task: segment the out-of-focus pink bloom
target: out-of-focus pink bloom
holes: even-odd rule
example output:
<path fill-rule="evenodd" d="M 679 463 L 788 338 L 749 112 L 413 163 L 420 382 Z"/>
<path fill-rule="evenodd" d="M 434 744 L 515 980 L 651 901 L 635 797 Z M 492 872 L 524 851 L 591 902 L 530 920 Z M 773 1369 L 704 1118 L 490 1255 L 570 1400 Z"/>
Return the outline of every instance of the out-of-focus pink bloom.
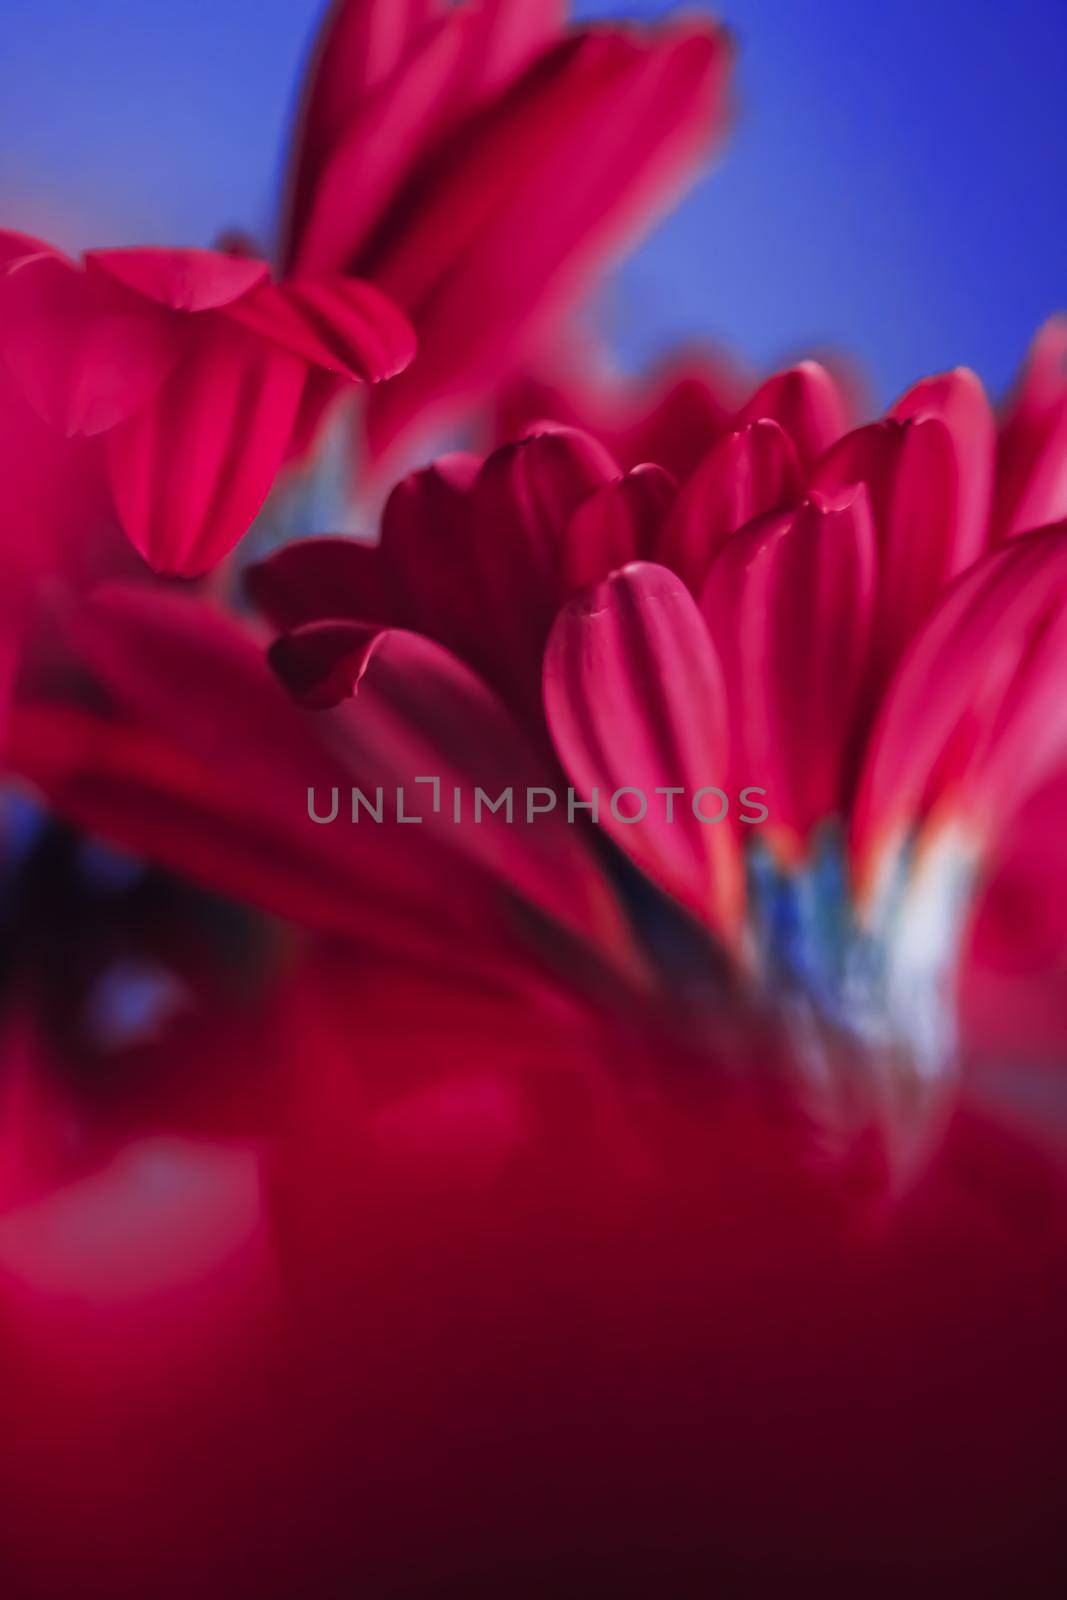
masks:
<path fill-rule="evenodd" d="M 331 13 L 308 78 L 293 162 L 284 253 L 287 269 L 303 275 L 356 273 L 377 283 L 408 312 L 416 328 L 420 352 L 408 376 L 369 402 L 369 447 L 377 455 L 409 428 L 443 421 L 499 378 L 527 347 L 531 331 L 587 289 L 594 274 L 671 202 L 722 131 L 731 51 L 723 33 L 693 18 L 649 32 L 616 26 L 568 31 L 559 1 L 489 0 L 458 5 L 370 0 L 340 0 Z"/>
<path fill-rule="evenodd" d="M 5 433 L 3 458 L 29 490 L 34 544 L 46 543 L 74 523 L 83 538 L 87 519 L 99 517 L 100 502 L 75 493 L 69 479 L 95 467 L 106 477 L 110 512 L 154 570 L 191 577 L 212 568 L 246 531 L 267 496 L 289 445 L 302 394 L 313 370 L 347 381 L 376 382 L 401 370 L 414 353 L 411 329 L 403 315 L 373 286 L 343 277 L 269 282 L 266 263 L 204 251 L 143 249 L 89 251 L 81 264 L 36 241 L 5 234 L 0 280 L 0 325 Z M 32 536 L 25 530 L 8 535 L 14 564 L 26 564 L 18 546 Z M 54 437 L 39 436 L 41 422 Z"/>

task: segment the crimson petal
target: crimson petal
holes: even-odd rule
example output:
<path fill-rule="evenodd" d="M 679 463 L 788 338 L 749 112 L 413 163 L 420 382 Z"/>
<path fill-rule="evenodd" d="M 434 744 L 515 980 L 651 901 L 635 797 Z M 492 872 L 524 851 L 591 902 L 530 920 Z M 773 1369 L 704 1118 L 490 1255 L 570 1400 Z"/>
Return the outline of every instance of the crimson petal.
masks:
<path fill-rule="evenodd" d="M 619 477 L 617 466 L 601 445 L 578 430 L 554 428 L 494 452 L 481 467 L 471 456 L 450 456 L 400 482 L 386 504 L 379 547 L 324 540 L 279 553 L 249 578 L 255 596 L 283 626 L 324 618 L 364 618 L 427 634 L 475 667 L 509 702 L 540 715 L 540 658 L 563 590 L 561 574 L 568 524 L 577 507 L 592 492 Z"/>
<path fill-rule="evenodd" d="M 396 70 L 435 11 L 435 0 L 344 0 L 334 7 L 318 42 L 314 63 L 308 75 L 297 162 L 297 185 L 306 186 L 318 175 L 325 160 L 363 97 Z"/>
<path fill-rule="evenodd" d="M 809 468 L 828 447 L 845 432 L 848 425 L 848 409 L 845 395 L 835 376 L 818 362 L 807 360 L 768 379 L 742 408 L 738 419 L 741 424 L 769 418 L 779 423 L 792 440 L 804 468 Z"/>
<path fill-rule="evenodd" d="M 721 800 L 699 798 L 699 791 L 725 785 L 729 762 L 726 703 L 720 666 L 696 603 L 677 577 L 662 567 L 635 562 L 569 602 L 558 616 L 546 650 L 544 669 L 545 710 L 557 750 L 577 789 L 588 801 L 596 790 L 600 821 L 617 843 L 650 877 L 718 931 L 730 932 L 739 913 L 740 882 L 736 844 L 730 824 L 699 820 L 696 806 L 721 808 Z M 631 794 L 612 801 L 623 788 L 640 792 L 637 799 Z"/>
<path fill-rule="evenodd" d="M 379 623 L 398 622 L 396 602 L 381 548 L 351 537 L 331 536 L 297 540 L 244 570 L 244 587 L 253 606 L 276 628 L 283 632 L 322 619 L 370 619 Z"/>
<path fill-rule="evenodd" d="M 712 447 L 679 492 L 664 525 L 654 558 L 679 574 L 694 594 L 699 594 L 711 562 L 721 545 L 744 524 L 765 513 L 788 505 L 799 497 L 801 485 L 799 463 L 791 440 L 777 422 L 764 418 L 726 434 Z"/>
<path fill-rule="evenodd" d="M 994 531 L 1000 538 L 1062 520 L 1067 514 L 1067 315 L 1051 318 L 1035 338 L 1018 391 L 1002 429 L 998 447 Z"/>
<path fill-rule="evenodd" d="M 390 226 L 407 227 L 412 213 L 401 197 L 409 184 L 436 187 L 432 169 L 448 135 L 499 92 L 558 32 L 564 20 L 561 0 L 486 0 L 483 4 L 440 9 L 421 0 L 350 0 L 337 14 L 324 39 L 308 95 L 294 180 L 287 257 L 299 270 L 331 271 L 353 266 L 357 251 Z"/>
<path fill-rule="evenodd" d="M 464 551 L 462 568 L 467 600 L 454 621 L 458 624 L 453 644 L 452 618 L 445 618 L 441 636 L 475 664 L 512 703 L 539 710 L 541 661 L 545 642 L 561 595 L 561 564 L 570 519 L 586 496 L 618 476 L 618 469 L 606 450 L 589 436 L 573 429 L 552 429 L 490 454 L 470 491 L 469 519 L 461 530 Z M 408 568 L 408 583 L 414 586 L 414 573 Z"/>
<path fill-rule="evenodd" d="M 339 277 L 319 280 L 301 279 L 263 285 L 225 309 L 229 317 L 317 367 L 354 380 L 375 383 L 401 372 L 415 356 L 415 336 L 407 317 L 374 285 L 353 278 Z"/>
<path fill-rule="evenodd" d="M 129 539 L 152 568 L 162 573 L 193 577 L 212 568 L 246 532 L 266 497 L 283 460 L 296 415 L 306 368 L 297 358 L 214 315 L 190 330 L 186 351 L 173 374 L 148 407 L 107 435 L 108 466 L 116 508 Z"/>
<path fill-rule="evenodd" d="M 728 540 L 711 566 L 700 604 L 723 663 L 735 743 L 733 773 L 735 787 L 754 786 L 766 789 L 770 831 L 790 852 L 803 845 L 816 824 L 844 813 L 858 732 L 857 722 L 863 699 L 875 590 L 874 535 L 866 491 L 859 486 L 833 499 L 813 496 L 797 510 L 762 517 Z"/>
<path fill-rule="evenodd" d="M 462 57 L 464 17 L 455 13 L 433 17 L 400 58 L 387 78 L 374 84 L 363 98 L 353 103 L 331 147 L 309 146 L 296 175 L 285 257 L 287 270 L 304 275 L 362 269 L 360 252 L 391 199 L 402 189 L 421 152 L 428 133 L 445 119 Z"/>
<path fill-rule="evenodd" d="M 622 917 L 585 833 L 571 825 L 559 795 L 555 765 L 535 746 L 492 690 L 468 667 L 435 642 L 402 630 L 384 630 L 366 642 L 355 642 L 339 629 L 315 642 L 320 670 L 331 642 L 337 654 L 334 687 L 347 671 L 356 699 L 325 715 L 337 719 L 333 750 L 353 764 L 353 779 L 413 786 L 414 777 L 437 778 L 437 789 L 424 788 L 421 831 L 440 848 L 468 860 L 507 893 L 518 895 L 572 933 L 584 936 L 625 965 L 632 958 Z M 473 812 L 480 793 L 486 804 L 506 792 L 513 795 L 512 810 Z"/>
<path fill-rule="evenodd" d="M 618 480 L 592 492 L 577 508 L 570 520 L 563 549 L 562 576 L 565 587 L 577 589 L 606 576 L 609 572 L 634 560 L 650 559 L 666 512 L 676 493 L 675 480 L 660 467 L 644 463 Z"/>
<path fill-rule="evenodd" d="M 858 483 L 867 484 L 878 538 L 878 657 L 883 671 L 892 666 L 911 637 L 939 599 L 946 585 L 981 554 L 987 535 L 993 447 L 992 417 L 976 378 L 953 375 L 918 386 L 902 399 L 891 419 L 856 430 L 838 442 L 815 468 L 813 484 L 832 494 Z"/>
<path fill-rule="evenodd" d="M 854 820 L 856 850 L 864 868 L 869 867 L 876 849 L 897 844 L 935 815 L 986 840 L 1067 759 L 1067 720 L 1063 688 L 1067 669 L 1067 523 L 1059 526 L 1014 539 L 982 560 L 953 587 L 909 651 L 890 690 L 870 747 Z"/>
<path fill-rule="evenodd" d="M 950 435 L 959 473 L 957 524 L 954 545 L 954 571 L 959 571 L 984 552 L 988 542 L 996 452 L 995 419 L 980 379 L 968 368 L 960 368 L 916 383 L 893 407 L 890 415 L 900 420 L 941 419 Z"/>

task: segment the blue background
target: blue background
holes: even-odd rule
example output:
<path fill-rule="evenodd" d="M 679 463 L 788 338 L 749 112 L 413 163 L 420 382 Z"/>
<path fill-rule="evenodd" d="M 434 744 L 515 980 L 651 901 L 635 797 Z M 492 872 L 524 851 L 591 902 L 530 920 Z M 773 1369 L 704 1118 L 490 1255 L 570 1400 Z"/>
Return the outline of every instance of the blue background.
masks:
<path fill-rule="evenodd" d="M 637 361 L 679 338 L 711 333 L 763 366 L 800 349 L 832 345 L 854 352 L 885 401 L 921 373 L 966 361 L 997 391 L 1007 382 L 1037 322 L 1067 303 L 1067 95 L 1067 3 L 1054 0 L 724 0 L 719 13 L 738 35 L 740 119 L 724 160 L 624 271 L 609 304 L 624 355 Z M 0 31 L 0 220 L 72 246 L 124 242 L 208 243 L 224 224 L 266 232 L 297 74 L 319 11 L 317 0 L 27 0 L 6 0 Z M 597 0 L 576 7 L 580 15 L 662 16 L 670 6 Z"/>

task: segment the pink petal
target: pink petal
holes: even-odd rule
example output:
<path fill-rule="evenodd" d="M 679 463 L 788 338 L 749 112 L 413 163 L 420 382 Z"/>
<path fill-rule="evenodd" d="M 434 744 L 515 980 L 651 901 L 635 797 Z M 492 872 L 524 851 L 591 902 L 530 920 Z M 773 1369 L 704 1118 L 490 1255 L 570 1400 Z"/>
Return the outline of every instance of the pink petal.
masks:
<path fill-rule="evenodd" d="M 617 467 L 603 447 L 577 430 L 558 429 L 542 433 L 491 454 L 471 488 L 456 573 L 466 592 L 466 602 L 458 612 L 439 613 L 438 636 L 475 665 L 511 703 L 539 711 L 541 663 L 544 645 L 563 591 L 562 564 L 568 527 L 575 510 L 589 494 L 617 476 Z M 415 592 L 415 573 L 407 566 L 408 592 Z"/>
<path fill-rule="evenodd" d="M 983 559 L 952 588 L 910 649 L 892 686 L 873 738 L 857 805 L 854 831 L 860 862 L 867 867 L 883 845 L 892 847 L 934 815 L 986 840 L 1067 758 L 1067 723 L 1063 690 L 1067 665 L 1067 528 L 1063 526 L 1014 540 Z"/>
<path fill-rule="evenodd" d="M 568 8 L 565 0 L 544 0 L 536 6 L 530 6 L 527 0 L 488 0 L 476 12 L 478 26 L 471 28 L 464 77 L 465 95 L 472 105 L 505 88 L 530 61 L 565 31 Z"/>
<path fill-rule="evenodd" d="M 63 434 L 96 434 L 114 427 L 142 407 L 174 367 L 182 348 L 182 330 L 168 316 L 107 281 L 87 274 L 61 256 L 49 253 L 18 260 L 0 281 L 0 325 L 4 359 L 38 415 Z"/>
<path fill-rule="evenodd" d="M 395 65 L 393 72 L 352 105 L 332 144 L 315 149 L 296 179 L 285 257 L 288 271 L 303 275 L 363 270 L 362 250 L 394 198 L 402 194 L 430 131 L 446 121 L 463 51 L 465 23 L 460 13 L 436 15 Z"/>
<path fill-rule="evenodd" d="M 410 221 L 411 209 L 403 197 L 408 186 L 432 192 L 436 159 L 459 124 L 497 95 L 558 31 L 563 21 L 560 0 L 486 0 L 480 5 L 437 9 L 414 0 L 397 3 L 345 7 L 325 45 L 307 100 L 304 137 L 294 182 L 288 257 L 301 270 L 351 270 L 364 243 Z"/>
<path fill-rule="evenodd" d="M 846 396 L 835 376 L 819 363 L 807 360 L 768 379 L 744 406 L 739 415 L 739 423 L 746 423 L 765 418 L 778 422 L 793 442 L 802 465 L 806 470 L 848 428 L 848 408 Z"/>
<path fill-rule="evenodd" d="M 366 618 L 425 633 L 471 664 L 508 700 L 540 719 L 540 669 L 544 643 L 563 592 L 562 567 L 568 525 L 575 510 L 588 494 L 619 476 L 614 462 L 597 442 L 574 430 L 553 429 L 493 453 L 480 469 L 470 456 L 447 457 L 399 483 L 384 508 L 380 546 L 345 549 L 326 542 L 281 553 L 251 580 L 276 616 L 308 622 L 316 617 Z M 310 603 L 321 597 L 327 608 L 310 614 Z"/>
<path fill-rule="evenodd" d="M 128 537 L 147 562 L 158 572 L 192 577 L 213 567 L 247 531 L 267 496 L 283 460 L 300 398 L 306 368 L 297 358 L 216 316 L 189 330 L 187 348 L 181 362 L 151 404 L 108 435 L 108 464 L 116 508 Z"/>
<path fill-rule="evenodd" d="M 1051 524 L 1067 517 L 1067 316 L 1053 317 L 1036 336 L 1014 401 L 1002 427 L 998 450 L 994 524 L 995 535 L 1003 537 Z"/>
<path fill-rule="evenodd" d="M 371 777 L 408 786 L 408 804 L 420 805 L 413 779 L 420 774 L 439 778 L 440 810 L 436 809 L 430 789 L 423 789 L 423 832 L 445 852 L 456 852 L 510 894 L 516 894 L 575 935 L 582 935 L 624 964 L 632 959 L 622 917 L 585 833 L 568 822 L 565 801 L 559 798 L 558 773 L 496 696 L 469 668 L 431 640 L 399 630 L 381 632 L 364 651 L 358 671 L 352 674 L 355 699 L 332 714 L 346 733 L 345 753 L 352 757 L 356 782 Z M 485 811 L 474 820 L 475 792 L 494 800 L 507 789 L 514 792 L 513 816 Z M 531 818 L 527 808 L 532 790 L 542 790 L 543 810 Z M 353 661 L 352 646 L 336 632 L 340 663 Z M 373 766 L 368 771 L 367 748 L 374 750 Z"/>
<path fill-rule="evenodd" d="M 381 543 L 375 544 L 346 536 L 299 540 L 248 569 L 245 582 L 251 600 L 274 625 L 283 630 L 325 619 L 367 620 L 433 634 L 467 608 L 469 576 L 455 552 L 470 524 L 469 492 L 482 464 L 477 457 L 458 454 L 443 457 L 397 484 L 383 511 Z"/>
<path fill-rule="evenodd" d="M 995 419 L 980 379 L 968 368 L 957 368 L 950 372 L 918 382 L 893 407 L 890 414 L 897 419 L 920 421 L 930 416 L 940 419 L 949 431 L 959 474 L 957 522 L 954 544 L 955 571 L 961 570 L 983 553 L 988 544 L 996 450 Z"/>
<path fill-rule="evenodd" d="M 699 594 L 712 559 L 724 542 L 746 523 L 767 512 L 787 506 L 799 497 L 801 486 L 799 466 L 793 444 L 778 423 L 766 418 L 726 434 L 711 448 L 677 494 L 655 553 L 658 561 L 676 571 L 694 594 Z"/>
<path fill-rule="evenodd" d="M 334 6 L 321 33 L 306 83 L 297 157 L 298 184 L 309 185 L 320 172 L 323 164 L 365 96 L 394 73 L 436 11 L 436 0 L 345 0 Z"/>
<path fill-rule="evenodd" d="M 127 248 L 86 252 L 86 263 L 149 300 L 177 311 L 194 313 L 229 305 L 269 278 L 269 269 L 265 261 L 198 249 Z"/>
<path fill-rule="evenodd" d="M 795 511 L 763 516 L 727 541 L 710 567 L 700 606 L 723 664 L 734 747 L 731 776 L 736 791 L 750 785 L 767 790 L 768 828 L 777 831 L 786 849 L 802 846 L 818 823 L 844 815 L 855 762 L 875 595 L 875 536 L 866 493 L 861 486 L 832 499 L 814 496 Z"/>
<path fill-rule="evenodd" d="M 406 317 L 380 290 L 357 279 L 340 277 L 320 280 L 292 279 L 280 284 L 265 284 L 226 309 L 228 317 L 315 366 L 353 380 L 374 383 L 395 375 L 409 364 L 415 353 L 414 333 Z"/>
<path fill-rule="evenodd" d="M 969 405 L 974 415 L 965 423 L 947 396 L 932 400 L 922 386 L 902 400 L 903 416 L 855 430 L 833 447 L 816 467 L 812 483 L 831 494 L 857 483 L 867 484 L 878 538 L 878 660 L 883 673 L 892 667 L 949 582 L 980 555 L 986 539 L 992 454 L 992 428 L 982 391 L 959 397 L 961 410 Z"/>
<path fill-rule="evenodd" d="M 607 576 L 613 569 L 639 559 L 651 558 L 666 513 L 676 493 L 676 482 L 659 466 L 647 464 L 638 466 L 622 478 L 596 490 L 580 503 L 569 522 L 563 550 L 562 577 L 565 589 L 578 589 Z"/>
<path fill-rule="evenodd" d="M 401 609 L 390 581 L 389 565 L 380 547 L 357 539 L 341 536 L 300 539 L 245 569 L 244 586 L 253 606 L 278 630 L 284 631 L 328 618 L 368 619 L 379 623 L 399 623 Z"/>
<path fill-rule="evenodd" d="M 740 886 L 735 840 L 729 823 L 700 822 L 693 810 L 693 798 L 701 788 L 725 786 L 729 770 L 726 707 L 720 667 L 696 604 L 676 576 L 657 566 L 634 563 L 568 603 L 557 618 L 545 654 L 544 685 L 546 716 L 559 755 L 580 794 L 587 800 L 598 790 L 599 820 L 616 842 L 654 880 L 716 929 L 730 931 L 737 915 Z M 611 800 L 622 787 L 641 791 L 648 805 L 642 821 L 619 820 L 640 814 L 640 798 L 627 794 L 614 809 Z M 719 813 L 720 801 L 705 797 L 709 816 Z M 672 798 L 655 792 L 669 787 L 686 791 Z"/>

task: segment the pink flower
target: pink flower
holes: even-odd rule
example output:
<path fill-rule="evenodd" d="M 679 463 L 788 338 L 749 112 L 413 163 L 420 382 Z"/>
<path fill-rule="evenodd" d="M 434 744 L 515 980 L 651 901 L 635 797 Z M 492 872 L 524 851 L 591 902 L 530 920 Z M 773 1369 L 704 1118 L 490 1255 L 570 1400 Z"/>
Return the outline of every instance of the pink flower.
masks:
<path fill-rule="evenodd" d="M 377 455 L 409 429 L 447 420 L 500 377 L 528 346 L 531 333 L 584 292 L 597 272 L 670 204 L 722 130 L 731 51 L 723 33 L 691 18 L 649 33 L 617 26 L 568 31 L 557 0 L 488 0 L 458 5 L 339 0 L 321 40 L 307 84 L 292 171 L 284 256 L 288 270 L 304 275 L 356 273 L 375 282 L 409 314 L 417 332 L 420 353 L 408 376 L 371 402 L 367 423 L 370 450 Z"/>

